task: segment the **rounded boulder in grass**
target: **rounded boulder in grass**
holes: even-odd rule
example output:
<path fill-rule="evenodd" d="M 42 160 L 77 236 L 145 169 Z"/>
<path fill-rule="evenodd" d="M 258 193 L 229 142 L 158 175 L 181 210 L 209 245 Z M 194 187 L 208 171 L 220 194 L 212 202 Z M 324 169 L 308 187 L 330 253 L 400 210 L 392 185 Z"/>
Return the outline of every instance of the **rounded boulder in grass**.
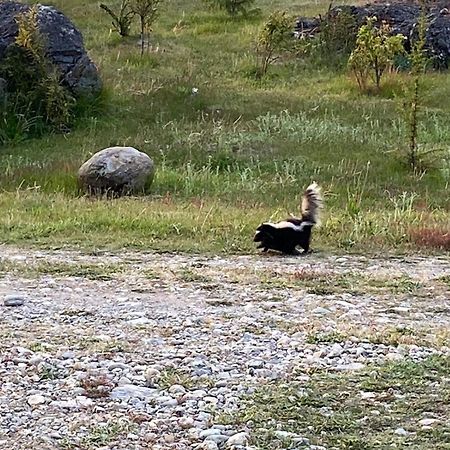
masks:
<path fill-rule="evenodd" d="M 86 194 L 93 195 L 103 195 L 108 194 L 116 196 L 145 193 L 149 188 L 153 180 L 155 169 L 153 161 L 148 155 L 132 147 L 111 147 L 102 150 L 96 153 L 79 168 L 78 175 L 78 179 L 80 187 Z"/>

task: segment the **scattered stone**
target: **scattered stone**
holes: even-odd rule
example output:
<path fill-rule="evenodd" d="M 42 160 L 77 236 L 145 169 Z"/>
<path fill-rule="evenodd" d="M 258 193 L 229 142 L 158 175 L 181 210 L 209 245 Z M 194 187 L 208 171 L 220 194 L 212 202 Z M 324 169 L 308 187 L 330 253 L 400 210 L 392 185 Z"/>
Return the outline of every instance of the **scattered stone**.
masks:
<path fill-rule="evenodd" d="M 361 363 L 355 362 L 356 363 L 340 364 L 335 367 L 335 370 L 340 371 L 356 371 L 364 369 L 366 367 L 365 365 Z"/>
<path fill-rule="evenodd" d="M 428 427 L 440 422 L 440 420 L 439 419 L 429 418 L 424 418 L 419 421 L 419 425 Z"/>
<path fill-rule="evenodd" d="M 201 431 L 199 437 L 202 439 L 204 439 L 210 436 L 215 435 L 220 435 L 222 434 L 220 429 L 216 428 L 212 428 L 208 429 Z"/>
<path fill-rule="evenodd" d="M 246 446 L 248 443 L 249 437 L 247 433 L 245 432 L 242 432 L 235 434 L 229 438 L 226 442 L 226 446 L 228 447 L 237 446 Z"/>
<path fill-rule="evenodd" d="M 161 372 L 157 369 L 151 367 L 146 369 L 144 375 L 148 387 L 153 387 L 156 381 L 160 378 L 161 374 Z"/>
<path fill-rule="evenodd" d="M 178 424 L 179 422 L 180 427 L 184 429 L 188 429 L 194 427 L 195 423 L 194 424 L 194 419 L 191 417 L 183 417 L 185 418 L 180 418 Z"/>
<path fill-rule="evenodd" d="M 125 385 L 119 386 L 113 389 L 112 390 L 110 395 L 112 399 L 128 400 L 126 399 L 136 398 L 144 400 L 149 398 L 153 398 L 158 395 L 158 390 L 140 386 L 134 385 Z"/>
<path fill-rule="evenodd" d="M 168 392 L 173 395 L 178 395 L 183 394 L 187 391 L 185 390 L 184 386 L 177 384 L 171 386 L 170 387 L 168 391 Z"/>
<path fill-rule="evenodd" d="M 264 361 L 262 360 L 252 360 L 248 362 L 248 366 L 251 368 L 255 368 L 256 369 L 264 367 Z"/>
<path fill-rule="evenodd" d="M 22 295 L 18 294 L 10 294 L 5 296 L 4 301 L 4 305 L 9 307 L 13 307 L 22 306 L 24 303 L 25 299 Z"/>
<path fill-rule="evenodd" d="M 215 442 L 208 440 L 210 441 L 206 441 L 200 444 L 195 447 L 195 450 L 219 450 L 219 446 Z"/>
<path fill-rule="evenodd" d="M 27 401 L 30 406 L 35 406 L 40 405 L 46 403 L 46 397 L 45 397 L 42 395 L 39 394 L 35 394 L 28 397 Z"/>
<path fill-rule="evenodd" d="M 329 309 L 321 307 L 317 307 L 312 310 L 312 313 L 316 315 L 327 315 L 331 313 L 331 311 Z"/>
<path fill-rule="evenodd" d="M 397 428 L 394 432 L 394 434 L 402 436 L 405 436 L 409 434 L 404 428 Z"/>
<path fill-rule="evenodd" d="M 255 450 L 245 430 L 214 422 L 218 414 L 234 414 L 243 406 L 243 400 L 276 379 L 288 384 L 294 378 L 299 397 L 309 395 L 307 385 L 315 371 L 356 370 L 371 366 L 375 377 L 377 366 L 401 356 L 407 360 L 420 361 L 432 355 L 450 354 L 449 348 L 433 346 L 433 340 L 440 330 L 447 330 L 450 307 L 446 292 L 440 293 L 438 283 L 433 293 L 441 309 L 424 308 L 423 298 L 410 294 L 405 302 L 411 310 L 404 315 L 386 313 L 399 303 L 398 296 L 358 294 L 349 299 L 342 295 L 305 294 L 303 287 L 259 289 L 257 274 L 273 270 L 288 278 L 298 271 L 304 260 L 265 258 L 252 256 L 210 257 L 190 255 L 121 252 L 97 255 L 57 250 L 51 252 L 27 250 L 27 264 L 44 261 L 53 264 L 100 265 L 106 262 L 123 266 L 123 272 L 112 281 L 60 276 L 56 279 L 44 275 L 31 279 L 5 272 L 0 280 L 0 296 L 5 292 L 34 293 L 31 307 L 4 311 L 5 331 L 2 342 L 5 351 L 0 366 L 0 436 L 14 436 L 18 448 L 53 448 L 69 436 L 74 447 L 94 431 L 125 426 L 118 442 L 101 444 L 104 448 L 151 448 L 155 450 Z M 379 259 L 379 271 L 400 271 L 406 268 L 413 279 L 430 280 L 450 274 L 448 258 L 418 257 L 413 256 L 405 267 L 390 259 Z M 383 333 L 406 326 L 413 331 L 426 325 L 428 330 L 419 343 L 395 345 L 363 341 L 365 331 Z M 341 265 L 335 265 L 335 256 L 313 255 L 307 261 L 319 270 L 346 274 L 350 270 L 363 271 L 373 260 L 351 256 Z M 366 409 L 364 416 L 381 418 L 388 413 L 383 408 L 385 395 L 399 395 L 397 391 L 365 392 L 353 392 Z M 316 449 L 300 434 L 285 432 L 283 424 L 273 422 L 270 427 L 281 442 L 288 442 L 292 449 Z M 212 292 L 194 280 L 178 282 L 176 276 L 180 269 L 198 270 L 219 286 Z M 431 407 L 429 412 L 416 419 L 418 431 L 435 427 L 434 423 L 418 421 L 440 416 Z M 207 305 L 206 300 L 210 296 L 234 299 L 227 308 Z M 1 246 L 1 263 L 24 253 L 7 246 Z M 350 302 L 361 311 L 361 315 L 342 318 L 342 312 L 351 308 Z M 308 340 L 313 324 L 324 339 Z M 318 413 L 331 418 L 334 410 L 323 406 Z M 31 406 L 27 399 L 37 395 L 45 401 Z M 325 306 L 328 313 L 318 318 L 312 311 Z M 129 321 L 144 317 L 148 320 L 142 325 L 132 326 Z M 394 428 L 389 431 L 401 441 L 403 432 Z M 244 283 L 228 282 L 235 272 Z M 386 325 L 376 321 L 387 314 L 391 321 Z M 258 432 L 257 425 L 250 420 L 244 425 Z M 158 273 L 158 280 L 147 278 L 150 273 Z M 106 382 L 107 390 L 95 395 Z M 276 303 L 277 307 L 266 309 L 267 303 Z"/>

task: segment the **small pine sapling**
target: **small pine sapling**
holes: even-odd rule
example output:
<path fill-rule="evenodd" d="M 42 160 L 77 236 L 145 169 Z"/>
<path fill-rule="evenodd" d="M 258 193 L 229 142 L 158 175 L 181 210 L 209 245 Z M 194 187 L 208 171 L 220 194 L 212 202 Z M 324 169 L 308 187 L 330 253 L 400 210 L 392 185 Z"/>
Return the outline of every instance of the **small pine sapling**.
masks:
<path fill-rule="evenodd" d="M 159 13 L 159 7 L 161 0 L 131 0 L 131 8 L 132 12 L 136 14 L 139 18 L 140 22 L 141 46 L 141 56 L 143 55 L 145 47 L 145 36 L 147 36 L 147 45 L 149 41 L 149 34 L 152 29 L 151 27 L 157 18 Z"/>

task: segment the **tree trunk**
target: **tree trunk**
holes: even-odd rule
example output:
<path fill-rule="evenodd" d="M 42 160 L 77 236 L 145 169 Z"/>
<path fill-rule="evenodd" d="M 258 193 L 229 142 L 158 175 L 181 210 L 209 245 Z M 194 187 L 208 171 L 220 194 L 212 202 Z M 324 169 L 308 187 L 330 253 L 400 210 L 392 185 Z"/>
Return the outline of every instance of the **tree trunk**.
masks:
<path fill-rule="evenodd" d="M 141 57 L 143 56 L 144 52 L 144 47 L 145 43 L 144 39 L 145 31 L 145 18 L 144 16 L 140 16 L 141 28 Z"/>
<path fill-rule="evenodd" d="M 410 129 L 409 161 L 412 169 L 415 170 L 417 166 L 417 114 L 418 106 L 419 84 L 419 75 L 416 75 L 414 82 L 414 89 L 413 96 L 411 104 Z"/>

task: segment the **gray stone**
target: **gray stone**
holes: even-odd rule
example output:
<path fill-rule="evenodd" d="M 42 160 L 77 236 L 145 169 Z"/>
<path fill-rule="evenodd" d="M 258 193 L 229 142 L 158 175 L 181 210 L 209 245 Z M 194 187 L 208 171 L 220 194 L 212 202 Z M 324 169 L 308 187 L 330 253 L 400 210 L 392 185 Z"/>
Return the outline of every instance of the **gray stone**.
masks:
<path fill-rule="evenodd" d="M 35 406 L 46 403 L 47 400 L 43 395 L 39 394 L 35 394 L 28 397 L 27 401 L 30 406 Z"/>
<path fill-rule="evenodd" d="M 38 5 L 38 23 L 40 31 L 45 38 L 46 54 L 49 59 L 59 70 L 62 76 L 63 84 L 67 86 L 76 97 L 97 95 L 101 90 L 102 84 L 98 69 L 88 56 L 84 47 L 82 35 L 69 19 L 54 7 Z M 0 2 L 0 61 L 4 55 L 8 47 L 14 44 L 18 29 L 16 19 L 17 15 L 28 11 L 31 6 L 15 1 Z"/>
<path fill-rule="evenodd" d="M 326 315 L 332 312 L 329 309 L 321 307 L 316 307 L 316 308 L 312 310 L 312 313 L 316 315 Z"/>
<path fill-rule="evenodd" d="M 184 429 L 188 429 L 194 427 L 194 419 L 191 417 L 181 417 L 178 422 L 179 426 Z"/>
<path fill-rule="evenodd" d="M 331 349 L 328 355 L 329 358 L 332 358 L 340 356 L 343 352 L 344 350 L 342 346 L 338 343 L 334 343 L 336 344 L 333 344 Z"/>
<path fill-rule="evenodd" d="M 153 389 L 145 387 L 130 384 L 128 385 L 124 385 L 114 388 L 111 392 L 110 396 L 114 399 L 127 400 L 131 398 L 136 398 L 144 400 L 148 398 L 154 398 L 158 393 L 157 389 Z"/>
<path fill-rule="evenodd" d="M 354 363 L 342 364 L 337 365 L 335 368 L 336 370 L 341 371 L 356 371 L 361 370 L 365 368 L 365 365 L 361 363 L 355 362 Z"/>
<path fill-rule="evenodd" d="M 439 422 L 439 419 L 430 418 L 426 418 L 419 421 L 419 424 L 423 426 L 430 426 L 434 424 Z"/>
<path fill-rule="evenodd" d="M 218 444 L 214 442 L 209 440 L 202 443 L 195 447 L 195 450 L 219 450 Z"/>
<path fill-rule="evenodd" d="M 4 299 L 4 305 L 7 306 L 11 307 L 22 306 L 24 303 L 24 297 L 18 294 L 9 294 L 11 295 L 6 295 Z"/>
<path fill-rule="evenodd" d="M 222 433 L 220 429 L 212 428 L 208 429 L 207 429 L 200 432 L 200 438 L 203 439 L 213 435 L 221 435 Z"/>
<path fill-rule="evenodd" d="M 226 442 L 226 446 L 228 447 L 237 446 L 246 446 L 248 442 L 249 438 L 248 434 L 245 432 L 241 432 L 235 434 L 229 438 Z"/>
<path fill-rule="evenodd" d="M 146 154 L 131 147 L 111 147 L 100 151 L 95 154 L 81 166 L 78 172 L 78 177 L 80 185 L 86 193 L 95 194 L 101 194 L 108 193 L 119 195 L 142 192 L 151 185 L 154 174 L 154 164 L 151 158 Z"/>
<path fill-rule="evenodd" d="M 262 368 L 264 365 L 264 361 L 259 359 L 254 359 L 256 360 L 250 360 L 248 363 L 248 367 L 255 368 L 255 369 Z"/>
<path fill-rule="evenodd" d="M 211 435 L 206 438 L 205 441 L 210 441 L 214 442 L 219 445 L 223 444 L 224 442 L 228 440 L 228 436 L 223 435 L 219 434 L 215 434 L 217 435 Z"/>

